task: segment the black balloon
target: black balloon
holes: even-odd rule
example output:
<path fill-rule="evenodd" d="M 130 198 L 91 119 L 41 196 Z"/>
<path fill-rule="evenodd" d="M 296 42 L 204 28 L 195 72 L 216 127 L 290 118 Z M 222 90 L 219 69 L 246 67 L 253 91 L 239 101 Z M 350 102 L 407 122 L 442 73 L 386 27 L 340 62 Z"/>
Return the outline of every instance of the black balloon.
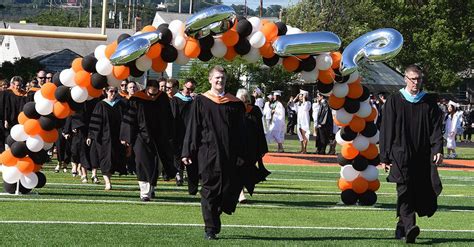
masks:
<path fill-rule="evenodd" d="M 301 61 L 300 61 L 296 70 L 292 71 L 295 73 L 299 73 L 299 72 L 303 71 L 303 65 Z"/>
<path fill-rule="evenodd" d="M 277 63 L 278 65 L 279 60 L 279 56 L 275 54 L 273 57 L 269 58 L 267 58 L 263 57 L 262 59 L 264 64 L 270 67 L 275 66 Z"/>
<path fill-rule="evenodd" d="M 367 191 L 359 196 L 359 202 L 361 205 L 370 206 L 375 204 L 377 200 L 377 196 L 375 192 L 373 191 L 367 190 Z"/>
<path fill-rule="evenodd" d="M 300 65 L 301 65 L 303 70 L 308 72 L 312 71 L 315 67 L 316 65 L 316 61 L 313 56 L 309 56 L 308 58 L 301 60 Z"/>
<path fill-rule="evenodd" d="M 32 159 L 35 164 L 43 164 L 49 161 L 49 156 L 45 150 L 43 149 L 42 149 L 38 152 L 33 152 L 29 151 L 28 154 L 28 156 Z"/>
<path fill-rule="evenodd" d="M 15 140 L 10 136 L 12 135 L 8 135 L 5 140 L 5 142 L 9 147 L 13 146 L 11 145 L 17 141 Z"/>
<path fill-rule="evenodd" d="M 359 110 L 360 106 L 360 102 L 357 100 L 356 100 L 346 97 L 344 104 L 344 106 L 343 106 L 346 111 L 351 114 L 354 114 Z"/>
<path fill-rule="evenodd" d="M 172 46 L 168 44 L 163 46 L 161 53 L 161 57 L 163 60 L 164 61 L 170 63 L 175 61 L 178 55 L 178 51 Z"/>
<path fill-rule="evenodd" d="M 198 39 L 201 50 L 210 50 L 214 44 L 214 39 L 212 35 L 208 35 L 202 38 Z"/>
<path fill-rule="evenodd" d="M 369 160 L 368 159 L 369 165 L 378 166 L 380 163 L 380 157 L 378 154 L 377 157 L 373 159 Z"/>
<path fill-rule="evenodd" d="M 57 72 L 53 75 L 52 82 L 53 83 L 57 86 L 63 85 L 62 84 L 60 80 L 60 72 Z"/>
<path fill-rule="evenodd" d="M 246 20 L 246 18 L 242 15 L 237 15 L 236 19 L 238 19 L 236 20 L 240 22 L 242 20 Z"/>
<path fill-rule="evenodd" d="M 45 186 L 47 181 L 46 176 L 41 172 L 36 172 L 36 174 L 38 178 L 38 183 L 36 187 L 34 188 L 41 188 Z"/>
<path fill-rule="evenodd" d="M 363 171 L 367 168 L 368 164 L 368 160 L 366 158 L 359 154 L 352 160 L 352 165 L 355 170 L 359 171 Z"/>
<path fill-rule="evenodd" d="M 343 154 L 339 153 L 337 155 L 337 160 L 339 164 L 339 165 L 343 166 L 347 165 L 351 163 L 351 160 L 346 159 L 341 155 Z"/>
<path fill-rule="evenodd" d="M 10 148 L 11 152 L 12 153 L 14 157 L 18 158 L 22 158 L 26 156 L 27 155 L 29 150 L 28 149 L 25 142 L 19 142 L 17 141 L 12 144 Z"/>
<path fill-rule="evenodd" d="M 238 21 L 236 28 L 237 33 L 242 37 L 246 37 L 250 35 L 252 32 L 252 25 L 248 20 L 244 19 Z"/>
<path fill-rule="evenodd" d="M 78 111 L 82 110 L 84 106 L 84 103 L 80 103 L 73 101 L 75 100 L 69 99 L 67 102 L 69 106 L 72 110 L 77 112 Z"/>
<path fill-rule="evenodd" d="M 84 57 L 83 56 L 82 62 L 82 66 L 86 72 L 95 73 L 96 71 L 96 67 L 97 59 L 92 55 L 88 55 Z"/>
<path fill-rule="evenodd" d="M 274 23 L 277 25 L 278 29 L 278 36 L 285 35 L 287 32 L 287 27 L 285 23 L 279 22 Z"/>
<path fill-rule="evenodd" d="M 363 86 L 362 85 L 363 89 L 363 92 L 361 96 L 357 99 L 358 101 L 362 102 L 366 100 L 370 97 L 370 91 L 367 87 Z"/>
<path fill-rule="evenodd" d="M 144 73 L 144 72 L 139 70 L 136 65 L 136 61 L 132 61 L 127 64 L 127 68 L 128 66 L 130 70 L 130 75 L 133 77 L 137 77 L 137 78 L 142 76 Z"/>
<path fill-rule="evenodd" d="M 70 89 L 70 88 L 66 86 L 60 86 L 56 89 L 55 94 L 55 98 L 60 102 L 67 102 L 70 98 L 71 100 Z"/>
<path fill-rule="evenodd" d="M 124 33 L 122 34 L 118 37 L 117 42 L 119 44 L 124 40 L 132 36 L 126 33 Z"/>
<path fill-rule="evenodd" d="M 238 42 L 237 43 L 234 47 L 235 50 L 237 54 L 241 55 L 245 55 L 246 54 L 250 51 L 251 47 L 251 46 L 248 40 L 245 38 L 241 36 L 238 37 L 240 37 Z"/>
<path fill-rule="evenodd" d="M 15 194 L 16 192 L 17 187 L 17 183 L 12 184 L 6 183 L 4 180 L 3 183 L 3 187 L 5 192 L 11 194 Z M 20 182 L 19 191 L 22 194 L 28 194 L 31 190 L 32 189 L 28 189 L 21 185 L 21 183 Z"/>
<path fill-rule="evenodd" d="M 160 24 L 157 28 L 157 30 L 162 31 L 164 29 L 168 29 L 169 25 L 168 23 L 164 23 Z"/>
<path fill-rule="evenodd" d="M 319 92 L 323 94 L 328 94 L 333 88 L 333 83 L 327 84 L 321 83 L 323 82 L 318 81 L 316 85 Z"/>
<path fill-rule="evenodd" d="M 41 115 L 36 111 L 35 106 L 35 102 L 32 101 L 27 103 L 23 106 L 23 111 L 26 117 L 30 118 L 31 119 L 39 119 Z"/>
<path fill-rule="evenodd" d="M 344 204 L 349 205 L 354 205 L 357 201 L 358 197 L 357 193 L 350 189 L 348 189 L 341 192 L 341 199 Z"/>
<path fill-rule="evenodd" d="M 344 83 L 347 82 L 350 77 L 350 75 L 342 76 L 339 70 L 340 69 L 336 69 L 334 70 L 335 74 L 335 81 L 340 83 Z"/>
<path fill-rule="evenodd" d="M 94 88 L 98 89 L 102 89 L 108 85 L 107 82 L 107 77 L 102 75 L 98 73 L 95 73 L 91 75 L 91 84 Z"/>
<path fill-rule="evenodd" d="M 160 40 L 158 42 L 161 44 L 165 44 L 163 45 L 170 44 L 172 40 L 172 32 L 166 27 L 164 27 L 160 29 L 162 35 Z"/>
<path fill-rule="evenodd" d="M 49 131 L 55 128 L 56 127 L 56 123 L 57 119 L 53 114 L 50 114 L 46 116 L 41 116 L 39 119 L 39 121 L 41 128 L 47 131 Z"/>
<path fill-rule="evenodd" d="M 210 50 L 205 49 L 201 49 L 200 53 L 198 57 L 199 60 L 206 62 L 212 59 L 213 56 Z"/>
<path fill-rule="evenodd" d="M 375 123 L 373 122 L 366 122 L 366 124 L 364 130 L 361 131 L 363 132 L 360 132 L 362 135 L 369 138 L 375 136 L 377 132 L 377 127 Z"/>
<path fill-rule="evenodd" d="M 357 137 L 357 133 L 353 131 L 352 130 L 349 126 L 345 126 L 347 127 L 341 128 L 341 131 L 340 135 L 342 140 L 349 142 L 353 140 Z"/>

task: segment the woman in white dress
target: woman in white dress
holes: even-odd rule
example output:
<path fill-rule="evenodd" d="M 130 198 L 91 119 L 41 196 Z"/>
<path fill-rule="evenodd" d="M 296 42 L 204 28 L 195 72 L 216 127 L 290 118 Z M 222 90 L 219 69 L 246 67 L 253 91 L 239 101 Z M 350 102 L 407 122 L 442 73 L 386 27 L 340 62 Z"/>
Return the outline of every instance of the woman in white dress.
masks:
<path fill-rule="evenodd" d="M 295 106 L 297 113 L 297 134 L 301 144 L 301 148 L 300 153 L 307 153 L 307 144 L 309 139 L 310 131 L 310 115 L 309 113 L 311 109 L 311 103 L 307 100 L 308 92 L 304 90 L 300 90 L 300 94 L 297 96 L 298 101 Z"/>
<path fill-rule="evenodd" d="M 283 105 L 279 100 L 281 93 L 280 91 L 275 91 L 273 94 L 273 102 L 270 103 L 269 108 L 270 112 L 270 116 L 268 130 L 266 134 L 267 140 L 268 143 L 276 142 L 278 145 L 278 152 L 284 152 L 283 146 L 285 130 L 285 109 Z"/>
<path fill-rule="evenodd" d="M 460 119 L 458 114 L 456 114 L 456 106 L 450 102 L 448 105 L 448 113 L 445 120 L 446 120 L 445 125 L 445 132 L 444 136 L 447 142 L 447 149 L 448 153 L 447 157 L 450 158 L 456 158 L 457 156 L 455 149 L 456 147 L 456 133 L 458 125 L 459 125 Z"/>

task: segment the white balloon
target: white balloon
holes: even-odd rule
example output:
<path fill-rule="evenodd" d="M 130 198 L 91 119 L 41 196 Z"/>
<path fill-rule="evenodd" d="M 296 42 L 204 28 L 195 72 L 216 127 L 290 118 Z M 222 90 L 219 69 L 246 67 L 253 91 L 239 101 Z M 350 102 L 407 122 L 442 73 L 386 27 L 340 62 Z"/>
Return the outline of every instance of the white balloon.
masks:
<path fill-rule="evenodd" d="M 94 54 L 95 58 L 99 60 L 100 59 L 106 58 L 105 52 L 106 48 L 106 45 L 100 45 L 98 46 L 97 46 L 94 52 Z"/>
<path fill-rule="evenodd" d="M 28 137 L 24 130 L 24 126 L 20 124 L 16 124 L 11 128 L 10 133 L 11 137 L 16 141 L 20 141 L 18 142 L 25 141 Z"/>
<path fill-rule="evenodd" d="M 175 61 L 173 62 L 180 65 L 184 65 L 188 63 L 190 59 L 190 58 L 185 55 L 183 50 L 178 50 L 178 55 Z"/>
<path fill-rule="evenodd" d="M 316 81 L 318 72 L 315 72 L 314 70 L 312 71 L 302 71 L 301 74 L 302 79 L 307 83 L 312 83 Z"/>
<path fill-rule="evenodd" d="M 2 172 L 5 166 L 4 165 L 0 165 L 0 172 Z"/>
<path fill-rule="evenodd" d="M 2 172 L 3 176 L 3 179 L 6 183 L 13 184 L 19 181 L 19 180 L 22 175 L 22 173 L 18 170 L 16 166 L 11 166 L 9 167 L 4 167 Z"/>
<path fill-rule="evenodd" d="M 360 173 L 362 177 L 366 179 L 368 181 L 373 181 L 377 179 L 378 178 L 379 172 L 377 168 L 375 166 L 369 165 L 365 170 Z"/>
<path fill-rule="evenodd" d="M 227 48 L 226 46 L 221 39 L 216 39 L 215 38 L 214 43 L 211 49 L 211 53 L 212 53 L 214 57 L 219 58 L 220 58 L 224 57 L 227 52 Z"/>
<path fill-rule="evenodd" d="M 86 101 L 88 96 L 88 92 L 86 88 L 78 86 L 76 86 L 71 89 L 71 97 L 74 101 L 78 103 L 82 103 Z"/>
<path fill-rule="evenodd" d="M 345 124 L 349 124 L 353 117 L 353 114 L 348 113 L 344 108 L 340 108 L 342 109 L 336 110 L 336 118 L 340 123 Z"/>
<path fill-rule="evenodd" d="M 362 135 L 358 135 L 352 142 L 352 143 L 357 150 L 362 151 L 366 151 L 369 146 L 369 139 Z"/>
<path fill-rule="evenodd" d="M 355 71 L 351 74 L 350 74 L 349 78 L 346 83 L 350 84 L 356 81 L 359 77 L 359 73 L 357 70 Z"/>
<path fill-rule="evenodd" d="M 20 176 L 20 182 L 22 186 L 28 189 L 32 189 L 36 187 L 38 183 L 38 178 L 36 174 L 37 173 L 32 172 L 27 175 Z"/>
<path fill-rule="evenodd" d="M 346 96 L 347 96 L 348 92 L 349 92 L 349 88 L 347 84 L 345 83 L 334 83 L 333 89 L 332 89 L 334 96 L 339 97 L 337 98 L 342 98 Z"/>
<path fill-rule="evenodd" d="M 373 136 L 368 138 L 369 142 L 373 144 L 377 144 L 379 140 L 379 131 L 377 130 L 376 134 Z"/>
<path fill-rule="evenodd" d="M 121 84 L 122 80 L 120 80 L 116 78 L 111 74 L 110 74 L 106 76 L 107 78 L 108 85 L 111 86 L 119 88 Z"/>
<path fill-rule="evenodd" d="M 47 151 L 48 150 L 49 150 L 53 147 L 54 143 L 49 143 L 45 142 L 44 145 L 43 149 Z"/>
<path fill-rule="evenodd" d="M 172 33 L 173 37 L 184 34 L 185 26 L 185 25 L 182 21 L 178 20 L 174 20 L 170 22 L 168 28 Z"/>
<path fill-rule="evenodd" d="M 358 177 L 360 173 L 360 172 L 354 169 L 352 165 L 346 165 L 342 167 L 341 166 L 340 176 L 347 181 L 352 181 Z"/>
<path fill-rule="evenodd" d="M 135 61 L 137 69 L 141 71 L 146 71 L 150 69 L 152 65 L 152 60 L 146 56 L 142 56 Z"/>
<path fill-rule="evenodd" d="M 36 136 L 31 136 L 27 138 L 26 143 L 27 148 L 31 151 L 34 152 L 39 152 L 42 148 L 43 150 L 44 145 L 44 141 L 43 140 L 39 135 L 34 135 Z"/>
<path fill-rule="evenodd" d="M 36 102 L 35 100 L 35 110 L 40 114 L 44 116 L 48 115 L 48 114 L 52 113 L 53 109 L 53 101 L 46 99 L 44 99 L 44 98 Z"/>
<path fill-rule="evenodd" d="M 320 70 L 327 70 L 330 68 L 331 68 L 332 63 L 332 59 L 330 55 L 326 54 L 321 54 L 316 57 L 316 67 Z"/>
<path fill-rule="evenodd" d="M 256 48 L 260 48 L 265 44 L 266 40 L 266 39 L 264 35 L 261 31 L 257 31 L 259 32 L 256 32 L 249 37 L 249 42 L 252 47 Z"/>
<path fill-rule="evenodd" d="M 71 69 L 66 69 L 62 71 L 61 70 L 60 76 L 60 80 L 63 85 L 70 87 L 72 87 L 76 85 L 74 78 L 75 76 L 75 72 L 70 68 Z"/>
<path fill-rule="evenodd" d="M 172 41 L 172 45 L 178 50 L 183 50 L 187 42 L 184 36 L 183 35 L 179 35 L 175 37 Z"/>
<path fill-rule="evenodd" d="M 39 90 L 35 92 L 34 95 L 34 101 L 37 102 L 42 101 L 40 100 L 46 99 L 42 96 L 41 91 L 42 90 Z"/>
<path fill-rule="evenodd" d="M 260 18 L 256 17 L 252 17 L 247 19 L 251 24 L 252 26 L 252 33 L 253 33 L 257 32 L 261 30 L 262 26 Z"/>
<path fill-rule="evenodd" d="M 96 67 L 97 72 L 102 75 L 105 76 L 112 74 L 113 70 L 113 66 L 110 61 L 110 60 L 105 57 L 98 60 L 95 67 Z"/>
<path fill-rule="evenodd" d="M 242 56 L 242 58 L 251 63 L 255 63 L 256 62 L 261 58 L 259 49 L 257 48 L 251 47 L 250 51 L 246 54 Z"/>
<path fill-rule="evenodd" d="M 342 139 L 341 134 L 341 129 L 339 130 L 338 131 L 335 136 L 335 139 L 338 144 L 342 146 L 343 145 L 347 143 L 346 141 Z"/>
<path fill-rule="evenodd" d="M 287 26 L 287 31 L 286 35 L 297 34 L 302 33 L 304 32 L 299 29 L 300 28 L 296 28 L 288 26 Z"/>
<path fill-rule="evenodd" d="M 372 110 L 370 103 L 364 102 L 360 102 L 360 107 L 358 111 L 357 113 L 356 111 L 356 115 L 362 118 L 366 118 L 367 117 L 371 114 Z"/>

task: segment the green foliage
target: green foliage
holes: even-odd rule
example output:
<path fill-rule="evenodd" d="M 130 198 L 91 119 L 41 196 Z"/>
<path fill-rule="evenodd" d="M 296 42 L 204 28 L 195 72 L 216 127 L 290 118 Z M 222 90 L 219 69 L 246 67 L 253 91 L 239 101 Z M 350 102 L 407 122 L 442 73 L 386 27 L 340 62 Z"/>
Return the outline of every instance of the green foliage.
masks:
<path fill-rule="evenodd" d="M 23 57 L 13 63 L 9 62 L 4 62 L 0 68 L 0 73 L 3 77 L 7 78 L 11 78 L 14 76 L 20 76 L 26 81 L 33 79 L 36 75 L 37 71 L 43 68 L 39 63 L 37 60 Z"/>
<path fill-rule="evenodd" d="M 27 19 L 27 22 L 32 23 L 37 23 L 40 25 L 56 26 L 77 27 L 85 27 L 88 25 L 88 21 L 86 20 L 87 16 L 82 16 L 81 20 L 78 17 L 78 13 L 74 11 L 55 10 L 49 11 L 50 10 L 45 10 L 36 16 L 31 17 Z"/>

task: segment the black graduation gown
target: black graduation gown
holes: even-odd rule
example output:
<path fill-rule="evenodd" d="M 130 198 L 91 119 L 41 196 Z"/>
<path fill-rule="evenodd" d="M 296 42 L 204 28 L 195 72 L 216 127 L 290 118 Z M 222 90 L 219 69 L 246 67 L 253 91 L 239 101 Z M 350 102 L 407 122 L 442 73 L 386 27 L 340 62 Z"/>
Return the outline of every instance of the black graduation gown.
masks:
<path fill-rule="evenodd" d="M 173 124 L 173 119 L 169 100 L 167 95 L 161 92 L 155 100 L 150 99 L 143 90 L 130 97 L 129 108 L 123 119 L 121 127 L 120 136 L 121 140 L 125 141 L 131 145 L 135 154 L 135 159 L 138 181 L 144 181 L 149 182 L 152 186 L 156 186 L 157 180 L 159 174 L 158 167 L 158 158 L 162 161 L 163 167 L 168 175 L 175 175 L 176 171 L 173 161 L 173 148 L 172 144 Z"/>
<path fill-rule="evenodd" d="M 321 125 L 317 129 L 316 147 L 317 147 L 319 152 L 325 153 L 325 149 L 329 142 L 333 133 L 333 119 L 331 111 L 328 104 L 326 100 L 322 102 L 318 113 L 318 125 Z"/>
<path fill-rule="evenodd" d="M 244 183 L 244 178 L 239 170 L 245 163 L 245 135 L 244 117 L 245 109 L 244 104 L 240 101 L 229 101 L 225 103 L 217 103 L 207 97 L 199 94 L 195 99 L 191 108 L 190 118 L 183 144 L 182 157 L 197 157 L 198 163 L 198 170 L 202 185 L 201 190 L 201 205 L 204 211 L 221 211 L 231 215 L 234 212 L 237 204 L 239 195 Z"/>
<path fill-rule="evenodd" d="M 442 187 L 437 168 L 433 163 L 433 156 L 437 153 L 443 153 L 442 124 L 442 113 L 436 103 L 436 96 L 427 94 L 417 103 L 411 103 L 404 99 L 403 95 L 399 91 L 388 98 L 384 106 L 384 110 L 380 133 L 380 158 L 382 163 L 391 163 L 392 165 L 387 181 L 403 185 L 407 185 L 408 190 L 414 190 L 415 197 L 415 210 L 419 216 L 432 216 L 437 209 L 437 196 L 441 193 Z"/>
<path fill-rule="evenodd" d="M 14 125 L 18 124 L 18 120 L 17 118 L 20 112 L 22 112 L 23 108 L 23 107 L 27 102 L 31 101 L 31 98 L 26 94 L 15 92 L 12 90 L 7 90 L 4 95 L 5 99 L 4 98 L 5 103 L 4 114 L 4 120 L 8 122 L 8 130 L 10 130 Z"/>
<path fill-rule="evenodd" d="M 4 122 L 5 118 L 4 113 L 5 115 L 5 98 L 7 91 L 0 91 L 0 153 L 4 151 L 5 149 L 5 140 L 7 136 L 7 133 L 4 127 Z"/>
<path fill-rule="evenodd" d="M 60 134 L 56 142 L 55 142 L 57 157 L 58 162 L 62 162 L 66 164 L 71 162 L 71 144 L 70 139 L 66 140 L 62 134 L 64 132 L 63 128 L 59 128 L 58 130 Z"/>
<path fill-rule="evenodd" d="M 120 125 L 122 118 L 122 108 L 126 108 L 123 102 L 119 100 L 114 106 L 109 105 L 107 102 L 101 101 L 97 103 L 91 117 L 89 128 L 88 136 L 95 144 L 95 148 L 97 151 L 98 164 L 103 174 L 112 174 L 116 171 L 121 173 L 125 173 L 125 151 L 124 147 L 120 142 Z"/>

